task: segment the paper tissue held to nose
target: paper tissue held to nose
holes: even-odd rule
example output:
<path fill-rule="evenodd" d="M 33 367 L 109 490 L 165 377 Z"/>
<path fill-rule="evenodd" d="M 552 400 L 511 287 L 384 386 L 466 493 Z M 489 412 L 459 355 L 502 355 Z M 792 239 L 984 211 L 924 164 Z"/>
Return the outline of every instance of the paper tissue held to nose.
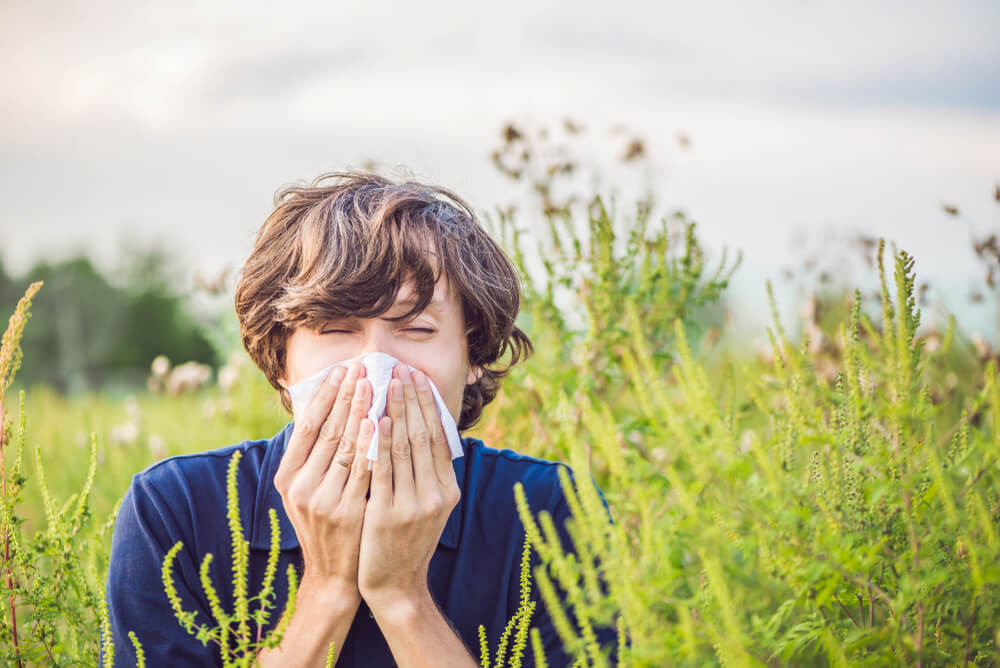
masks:
<path fill-rule="evenodd" d="M 388 387 L 394 366 L 401 362 L 392 356 L 382 352 L 374 352 L 328 366 L 305 379 L 288 387 L 294 415 L 298 417 L 330 372 L 337 366 L 347 367 L 356 362 L 362 363 L 366 370 L 366 377 L 372 387 L 372 403 L 367 417 L 374 422 L 375 429 L 367 451 L 368 467 L 370 471 L 378 456 L 379 434 L 379 420 L 385 415 Z M 455 421 L 430 377 L 425 376 L 435 399 L 453 460 L 464 455 L 461 440 Z M 407 365 L 411 372 L 415 370 L 412 366 Z M 359 451 L 363 444 L 359 443 Z"/>

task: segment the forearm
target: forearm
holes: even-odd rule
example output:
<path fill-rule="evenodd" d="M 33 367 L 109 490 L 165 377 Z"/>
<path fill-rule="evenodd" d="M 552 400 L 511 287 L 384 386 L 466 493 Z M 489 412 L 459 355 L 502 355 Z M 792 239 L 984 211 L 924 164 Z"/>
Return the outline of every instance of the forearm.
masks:
<path fill-rule="evenodd" d="M 410 667 L 434 667 L 447 666 L 457 668 L 476 668 L 479 664 L 471 655 L 455 631 L 445 618 L 429 594 L 425 592 L 417 596 L 397 599 L 387 603 L 369 601 L 369 605 L 398 665 Z"/>
<path fill-rule="evenodd" d="M 331 642 L 335 643 L 335 656 L 339 657 L 346 637 L 360 604 L 360 597 L 357 592 L 345 593 L 313 584 L 306 575 L 298 591 L 294 613 L 279 648 L 261 650 L 257 657 L 257 665 L 265 667 L 291 667 L 320 666 L 325 664 Z"/>

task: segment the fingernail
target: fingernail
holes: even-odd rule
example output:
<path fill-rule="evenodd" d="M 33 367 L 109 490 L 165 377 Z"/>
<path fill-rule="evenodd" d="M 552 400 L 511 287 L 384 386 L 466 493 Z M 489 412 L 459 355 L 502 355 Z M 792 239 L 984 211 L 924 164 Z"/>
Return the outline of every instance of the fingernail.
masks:
<path fill-rule="evenodd" d="M 400 373 L 400 378 L 404 383 L 408 384 L 412 381 L 412 377 L 409 369 L 401 365 L 399 375 Z"/>
<path fill-rule="evenodd" d="M 418 387 L 424 388 L 427 384 L 425 375 L 419 371 L 415 371 L 413 374 L 413 378 L 415 383 Z"/>
<path fill-rule="evenodd" d="M 330 383 L 335 385 L 342 382 L 346 374 L 346 369 L 343 367 L 337 367 L 330 375 Z"/>
<path fill-rule="evenodd" d="M 392 397 L 394 400 L 398 400 L 402 399 L 402 389 L 401 385 L 397 383 L 393 383 L 391 386 Z"/>

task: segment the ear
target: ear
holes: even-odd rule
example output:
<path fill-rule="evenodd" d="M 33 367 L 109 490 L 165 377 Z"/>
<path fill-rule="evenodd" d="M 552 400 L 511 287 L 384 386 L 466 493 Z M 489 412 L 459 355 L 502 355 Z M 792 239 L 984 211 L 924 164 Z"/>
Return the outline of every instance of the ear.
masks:
<path fill-rule="evenodd" d="M 470 366 L 467 376 L 467 385 L 475 384 L 482 376 L 485 370 L 482 366 Z"/>

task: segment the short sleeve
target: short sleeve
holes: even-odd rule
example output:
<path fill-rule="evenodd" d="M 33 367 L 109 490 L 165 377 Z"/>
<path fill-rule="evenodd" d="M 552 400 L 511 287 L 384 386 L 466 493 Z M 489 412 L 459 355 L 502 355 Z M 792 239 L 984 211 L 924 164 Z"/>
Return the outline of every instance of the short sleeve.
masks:
<path fill-rule="evenodd" d="M 106 592 L 112 641 L 114 646 L 114 667 L 137 666 L 136 653 L 127 633 L 133 631 L 141 643 L 148 666 L 217 666 L 222 661 L 215 645 L 204 645 L 180 625 L 169 603 L 162 580 L 162 564 L 165 554 L 179 540 L 183 540 L 181 528 L 175 520 L 175 508 L 171 508 L 164 498 L 179 498 L 181 494 L 161 494 L 145 473 L 134 477 L 121 505 L 115 524 L 110 555 Z M 200 583 L 191 540 L 187 540 L 174 561 L 174 583 L 185 610 L 196 611 L 195 622 L 215 626 L 200 594 Z"/>
<path fill-rule="evenodd" d="M 550 613 L 540 595 L 537 585 L 533 581 L 531 598 L 537 602 L 531 626 L 538 629 L 549 668 L 560 668 L 572 665 L 573 659 L 563 648 L 562 641 L 555 627 Z M 572 514 L 566 500 L 561 484 L 557 478 L 554 485 L 550 501 L 546 509 L 550 513 L 561 540 L 564 552 L 575 553 L 573 543 L 565 524 Z M 611 654 L 609 665 L 616 665 L 617 634 L 614 627 L 595 626 L 594 631 L 601 648 L 610 648 Z M 529 638 L 521 665 L 532 668 L 536 666 L 534 652 Z M 567 604 L 566 609 L 572 628 L 578 630 L 572 608 Z M 542 561 L 536 552 L 532 550 L 531 561 L 532 572 Z M 565 602 L 567 598 L 565 592 L 553 578 L 559 600 Z M 610 511 L 602 493 L 598 487 L 598 492 L 610 519 Z M 519 577 L 519 569 L 515 569 L 515 577 Z M 576 481 L 570 469 L 570 477 Z M 537 518 L 538 511 L 533 508 Z"/>

